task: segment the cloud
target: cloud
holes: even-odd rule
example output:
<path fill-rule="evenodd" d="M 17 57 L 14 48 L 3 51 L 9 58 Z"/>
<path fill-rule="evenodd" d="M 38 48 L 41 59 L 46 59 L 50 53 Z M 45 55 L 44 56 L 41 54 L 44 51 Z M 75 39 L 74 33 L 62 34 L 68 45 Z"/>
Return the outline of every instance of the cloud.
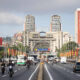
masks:
<path fill-rule="evenodd" d="M 16 14 L 5 12 L 7 13 L 3 12 L 0 12 L 0 24 L 3 25 L 3 24 L 6 25 L 22 25 L 24 21 L 20 16 L 14 15 Z"/>
<path fill-rule="evenodd" d="M 29 12 L 34 13 L 46 13 L 51 11 L 55 11 L 66 12 L 64 11 L 69 12 L 73 11 L 78 7 L 80 7 L 79 2 L 80 4 L 80 0 L 0 0 L 0 11 L 11 11 L 15 12 L 13 11 L 18 12 L 25 13 Z"/>

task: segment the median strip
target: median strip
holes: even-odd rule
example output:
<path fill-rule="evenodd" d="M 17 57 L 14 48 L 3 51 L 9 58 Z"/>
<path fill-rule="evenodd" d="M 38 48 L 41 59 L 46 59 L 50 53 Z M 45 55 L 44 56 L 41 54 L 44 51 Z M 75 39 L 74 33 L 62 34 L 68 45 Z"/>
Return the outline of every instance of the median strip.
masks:
<path fill-rule="evenodd" d="M 38 75 L 38 79 L 36 80 L 43 80 L 43 63 L 41 61 L 40 66 Z"/>

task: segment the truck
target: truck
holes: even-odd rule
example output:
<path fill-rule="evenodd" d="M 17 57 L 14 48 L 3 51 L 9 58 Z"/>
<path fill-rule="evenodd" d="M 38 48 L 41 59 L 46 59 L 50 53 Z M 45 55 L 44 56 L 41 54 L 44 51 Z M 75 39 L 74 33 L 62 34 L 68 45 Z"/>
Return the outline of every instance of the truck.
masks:
<path fill-rule="evenodd" d="M 61 57 L 60 62 L 63 63 L 67 63 L 67 58 L 65 57 Z"/>

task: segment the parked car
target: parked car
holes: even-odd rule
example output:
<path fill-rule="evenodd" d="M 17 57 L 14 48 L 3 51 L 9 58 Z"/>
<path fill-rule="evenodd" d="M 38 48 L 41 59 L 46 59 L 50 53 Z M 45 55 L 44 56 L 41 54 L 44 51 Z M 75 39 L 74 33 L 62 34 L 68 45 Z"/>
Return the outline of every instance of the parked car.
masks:
<path fill-rule="evenodd" d="M 80 62 L 76 62 L 73 67 L 73 72 L 80 71 Z"/>

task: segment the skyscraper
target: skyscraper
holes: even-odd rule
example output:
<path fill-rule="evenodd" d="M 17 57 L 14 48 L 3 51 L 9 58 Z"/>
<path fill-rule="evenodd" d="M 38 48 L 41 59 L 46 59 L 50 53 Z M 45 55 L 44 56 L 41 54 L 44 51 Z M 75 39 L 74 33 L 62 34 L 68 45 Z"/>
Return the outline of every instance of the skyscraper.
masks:
<path fill-rule="evenodd" d="M 51 32 L 61 31 L 61 27 L 60 16 L 56 15 L 53 15 L 51 18 L 50 29 Z"/>
<path fill-rule="evenodd" d="M 75 13 L 75 38 L 76 42 L 80 45 L 80 9 L 77 9 Z"/>
<path fill-rule="evenodd" d="M 30 15 L 28 15 L 26 16 L 25 25 L 25 31 L 30 32 L 34 32 L 35 30 L 35 20 L 34 16 Z"/>

